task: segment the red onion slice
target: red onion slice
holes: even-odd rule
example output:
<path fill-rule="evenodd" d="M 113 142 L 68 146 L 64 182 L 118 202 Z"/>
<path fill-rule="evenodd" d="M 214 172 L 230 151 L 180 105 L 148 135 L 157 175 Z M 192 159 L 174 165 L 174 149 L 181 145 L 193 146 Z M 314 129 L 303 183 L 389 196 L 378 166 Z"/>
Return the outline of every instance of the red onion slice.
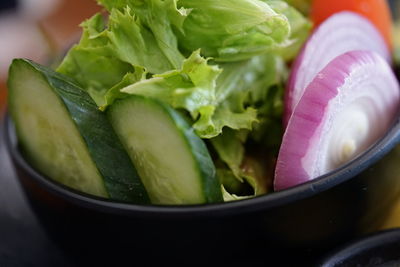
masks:
<path fill-rule="evenodd" d="M 368 51 L 350 51 L 334 59 L 320 72 L 316 76 L 305 90 L 290 119 L 284 134 L 276 166 L 274 185 L 275 190 L 281 190 L 310 180 L 326 173 L 340 166 L 353 158 L 363 151 L 387 131 L 398 111 L 400 100 L 400 88 L 395 76 L 389 64 L 380 56 L 374 52 Z"/>
<path fill-rule="evenodd" d="M 357 13 L 347 11 L 343 11 L 335 14 L 330 17 L 319 26 L 313 33 L 303 47 L 294 64 L 290 75 L 285 94 L 285 109 L 283 122 L 285 127 L 289 119 L 304 90 L 319 71 L 323 69 L 332 59 L 346 52 L 354 50 L 369 50 L 377 52 L 389 62 L 391 62 L 391 55 L 387 46 L 382 36 L 370 21 Z"/>

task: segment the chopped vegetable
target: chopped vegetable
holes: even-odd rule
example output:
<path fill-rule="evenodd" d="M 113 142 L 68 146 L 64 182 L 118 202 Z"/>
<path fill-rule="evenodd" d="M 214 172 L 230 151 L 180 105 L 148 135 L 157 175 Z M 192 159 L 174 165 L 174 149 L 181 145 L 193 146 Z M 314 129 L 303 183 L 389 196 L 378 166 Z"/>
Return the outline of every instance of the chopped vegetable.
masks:
<path fill-rule="evenodd" d="M 385 15 L 380 21 L 363 9 L 365 17 L 349 11 L 332 14 L 331 10 L 352 8 L 359 11 L 353 1 L 337 1 L 329 8 L 321 7 L 321 1 L 297 0 L 285 1 L 273 0 L 96 0 L 105 8 L 104 13 L 96 14 L 82 23 L 83 31 L 80 41 L 70 49 L 56 70 L 68 86 L 72 84 L 77 91 L 66 95 L 50 82 L 45 86 L 37 82 L 37 87 L 45 92 L 53 92 L 53 97 L 28 98 L 37 88 L 26 94 L 19 90 L 23 104 L 11 97 L 10 111 L 20 127 L 24 114 L 22 104 L 34 109 L 30 102 L 37 103 L 39 116 L 51 118 L 44 125 L 28 124 L 43 138 L 47 134 L 52 142 L 48 144 L 41 140 L 31 152 L 30 159 L 40 158 L 40 146 L 46 144 L 47 151 L 56 151 L 58 147 L 87 155 L 83 162 L 96 174 L 90 183 L 78 184 L 71 169 L 81 169 L 75 159 L 69 165 L 56 157 L 60 170 L 53 165 L 50 155 L 41 162 L 44 173 L 68 186 L 93 194 L 138 203 L 149 201 L 155 204 L 195 204 L 244 199 L 272 192 L 276 159 L 279 155 L 274 188 L 279 190 L 305 181 L 337 167 L 358 154 L 381 135 L 388 126 L 394 109 L 398 102 L 398 86 L 389 67 L 392 57 L 381 32 L 391 46 L 391 37 L 385 31 L 388 26 Z M 70 146 L 59 144 L 52 132 L 58 121 L 55 114 L 68 126 L 80 145 Z M 117 160 L 108 163 L 101 160 L 106 154 L 115 159 L 123 158 L 122 163 L 130 166 L 114 172 Z M 19 76 L 26 77 L 24 72 L 15 67 L 9 84 L 19 83 Z M 374 1 L 362 0 L 364 7 L 378 7 L 383 15 L 384 5 L 378 6 Z M 26 143 L 28 129 L 21 126 L 20 142 Z M 312 21 L 307 16 L 310 6 L 316 27 L 311 37 Z M 368 132 L 370 123 L 379 123 L 378 131 Z M 137 198 L 136 189 L 145 195 L 144 199 Z M 347 118 L 357 119 L 359 123 L 348 123 Z M 386 118 L 378 121 L 372 112 Z M 49 108 L 44 112 L 40 106 Z M 96 129 L 102 129 L 97 136 Z M 337 103 L 347 103 L 346 107 Z M 19 87 L 28 90 L 29 86 Z"/>
<path fill-rule="evenodd" d="M 223 171 L 231 173 L 239 184 L 246 180 L 252 189 L 247 197 L 264 193 L 269 189 L 254 171 L 239 171 L 248 157 L 249 143 L 259 143 L 258 147 L 277 152 L 282 136 L 281 118 L 283 107 L 282 101 L 284 84 L 288 71 L 285 63 L 293 59 L 308 36 L 311 26 L 310 20 L 284 1 L 270 0 L 223 0 L 219 1 L 169 0 L 138 1 L 134 0 L 97 0 L 109 13 L 109 20 L 99 13 L 83 23 L 83 33 L 80 42 L 71 49 L 56 70 L 70 77 L 90 94 L 102 111 L 112 108 L 115 103 L 132 95 L 139 95 L 156 99 L 170 106 L 185 117 L 197 135 L 205 141 L 213 152 L 214 162 L 221 162 Z M 237 151 L 217 145 L 226 142 L 227 136 L 240 136 L 240 141 L 236 143 Z M 232 135 L 221 135 L 232 131 Z M 230 160 L 237 157 L 234 163 Z"/>
<path fill-rule="evenodd" d="M 222 201 L 221 185 L 217 181 L 215 168 L 204 142 L 193 133 L 192 129 L 180 114 L 164 103 L 148 98 L 137 96 L 132 96 L 116 101 L 107 111 L 110 121 L 132 160 L 150 197 L 152 204 L 196 204 L 218 202 Z"/>
<path fill-rule="evenodd" d="M 344 11 L 333 15 L 318 27 L 309 38 L 297 58 L 292 68 L 290 75 L 285 94 L 285 104 L 284 125 L 286 125 L 295 107 L 302 96 L 305 89 L 319 71 L 323 69 L 332 59 L 346 52 L 353 50 L 368 50 L 377 52 L 389 62 L 391 61 L 391 55 L 386 46 L 380 34 L 368 20 L 353 12 Z"/>
<path fill-rule="evenodd" d="M 8 85 L 9 89 L 9 107 L 15 126 L 21 149 L 31 164 L 40 172 L 56 181 L 75 189 L 90 194 L 126 202 L 139 203 L 145 204 L 150 202 L 145 189 L 127 154 L 114 131 L 105 114 L 98 110 L 96 105 L 89 95 L 70 81 L 69 78 L 30 61 L 16 58 L 11 65 Z"/>
<path fill-rule="evenodd" d="M 283 139 L 276 167 L 274 185 L 275 190 L 282 190 L 308 181 L 341 166 L 358 155 L 366 149 L 385 133 L 393 121 L 398 110 L 400 101 L 400 88 L 392 69 L 382 57 L 372 51 L 351 51 L 337 57 L 318 73 L 306 89 L 289 120 Z"/>

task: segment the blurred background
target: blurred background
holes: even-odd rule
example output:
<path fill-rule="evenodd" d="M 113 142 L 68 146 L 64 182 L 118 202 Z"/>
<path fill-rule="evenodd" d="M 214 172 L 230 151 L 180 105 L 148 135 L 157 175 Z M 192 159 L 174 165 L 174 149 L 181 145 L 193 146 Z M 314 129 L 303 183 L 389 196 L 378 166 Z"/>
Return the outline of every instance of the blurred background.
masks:
<path fill-rule="evenodd" d="M 80 33 L 80 29 L 79 24 L 85 19 L 92 15 L 100 9 L 95 0 L 0 0 L 0 108 L 0 118 L 5 108 L 6 90 L 6 83 L 8 72 L 8 68 L 13 58 L 21 57 L 30 59 L 45 64 L 52 58 L 57 55 L 79 37 Z"/>

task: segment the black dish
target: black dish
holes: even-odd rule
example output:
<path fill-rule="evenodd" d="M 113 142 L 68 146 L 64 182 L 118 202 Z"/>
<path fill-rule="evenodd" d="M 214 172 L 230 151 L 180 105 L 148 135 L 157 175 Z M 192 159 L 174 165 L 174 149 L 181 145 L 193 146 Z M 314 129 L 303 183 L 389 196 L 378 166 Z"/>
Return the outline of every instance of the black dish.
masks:
<path fill-rule="evenodd" d="M 375 233 L 353 241 L 347 244 L 324 259 L 321 264 L 321 267 L 330 267 L 363 266 L 373 267 L 371 266 L 391 267 L 400 266 L 400 228 L 390 229 L 392 230 L 380 231 Z"/>
<path fill-rule="evenodd" d="M 48 179 L 32 169 L 19 152 L 17 144 L 10 119 L 6 116 L 5 125 L 5 141 L 20 182 L 34 211 L 52 238 L 74 257 L 84 264 L 93 263 L 115 263 L 119 261 L 139 262 L 144 260 L 150 263 L 175 263 L 188 261 L 198 263 L 259 263 L 272 262 L 280 265 L 303 264 L 310 266 L 320 255 L 351 238 L 355 238 L 368 232 L 378 229 L 400 194 L 400 173 L 399 169 L 400 149 L 397 145 L 400 141 L 400 119 L 397 119 L 393 127 L 384 137 L 361 156 L 336 171 L 299 186 L 286 190 L 251 199 L 219 204 L 187 206 L 173 206 L 137 205 L 113 202 L 93 197 L 74 191 Z"/>

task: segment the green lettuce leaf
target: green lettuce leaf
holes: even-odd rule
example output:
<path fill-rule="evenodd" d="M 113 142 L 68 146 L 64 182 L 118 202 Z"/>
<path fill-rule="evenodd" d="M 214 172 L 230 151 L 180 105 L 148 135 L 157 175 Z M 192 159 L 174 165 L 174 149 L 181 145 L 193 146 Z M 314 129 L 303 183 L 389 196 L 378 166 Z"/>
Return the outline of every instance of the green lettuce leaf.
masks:
<path fill-rule="evenodd" d="M 229 96 L 233 99 L 227 101 L 223 98 L 217 99 L 216 88 L 217 79 L 222 70 L 216 65 L 212 65 L 208 64 L 208 60 L 200 56 L 200 51 L 196 50 L 188 59 L 184 61 L 182 69 L 155 75 L 150 79 L 140 81 L 121 90 L 125 93 L 143 95 L 156 98 L 169 104 L 176 109 L 184 109 L 189 112 L 194 122 L 193 127 L 198 135 L 203 138 L 210 138 L 216 136 L 222 132 L 222 128 L 226 126 L 235 129 L 251 129 L 253 121 L 256 121 L 256 111 L 251 108 L 244 109 L 243 104 L 243 100 L 239 94 Z"/>
<path fill-rule="evenodd" d="M 143 67 L 151 73 L 160 73 L 180 67 L 184 58 L 179 52 L 176 45 L 170 44 L 171 46 L 169 50 L 164 49 L 164 45 L 160 48 L 160 43 L 159 36 L 147 28 L 147 25 L 143 23 L 131 9 L 128 7 L 122 11 L 115 9 L 112 10 L 109 18 L 109 27 L 107 33 L 112 49 L 120 60 L 130 63 L 133 66 L 138 66 Z M 171 33 L 165 32 L 163 37 L 166 38 L 175 39 L 175 36 Z M 173 55 L 171 55 L 170 51 L 174 51 Z"/>
<path fill-rule="evenodd" d="M 66 75 L 72 78 L 83 88 L 87 90 L 94 99 L 99 99 L 99 95 L 105 94 L 108 89 L 118 83 L 126 73 L 135 71 L 131 64 L 129 64 L 120 60 L 114 56 L 114 52 L 108 43 L 108 39 L 104 31 L 105 26 L 103 18 L 99 13 L 81 24 L 83 28 L 83 33 L 79 44 L 72 47 L 58 68 L 57 71 Z"/>
<path fill-rule="evenodd" d="M 184 58 L 180 53 L 177 47 L 175 34 L 164 30 L 162 39 L 154 34 L 132 11 L 128 5 L 122 9 L 112 9 L 108 21 L 107 26 L 102 15 L 98 14 L 82 23 L 83 33 L 79 44 L 72 47 L 56 71 L 71 77 L 82 87 L 88 91 L 98 104 L 104 104 L 104 96 L 109 89 L 117 85 L 127 73 L 132 73 L 140 69 L 145 69 L 146 72 L 153 73 L 163 73 L 167 71 L 181 67 Z M 164 23 L 161 16 L 159 24 Z M 153 19 L 157 21 L 157 17 Z"/>
<path fill-rule="evenodd" d="M 122 89 L 122 92 L 130 94 L 143 95 L 155 98 L 167 103 L 176 108 L 186 109 L 194 119 L 199 116 L 199 109 L 203 107 L 212 106 L 216 104 L 215 99 L 215 81 L 222 69 L 215 65 L 209 65 L 207 62 L 208 60 L 201 57 L 198 49 L 186 60 L 183 63 L 182 69 L 169 71 L 161 74 L 155 74 L 152 78 L 138 82 Z"/>
<path fill-rule="evenodd" d="M 251 130 L 257 121 L 257 110 L 253 107 L 247 105 L 250 96 L 254 95 L 259 91 L 267 91 L 270 84 L 277 83 L 277 78 L 273 75 L 265 75 L 265 68 L 278 68 L 274 58 L 266 55 L 243 62 L 224 64 L 222 69 L 216 65 L 209 64 L 207 59 L 203 59 L 198 49 L 188 59 L 184 61 L 182 69 L 155 75 L 153 77 L 128 86 L 121 91 L 124 93 L 142 95 L 159 99 L 177 109 L 183 109 L 189 112 L 194 122 L 193 127 L 198 135 L 203 138 L 211 138 L 219 135 L 225 126 L 235 130 L 244 129 Z"/>
<path fill-rule="evenodd" d="M 202 138 L 212 138 L 220 134 L 225 126 L 235 130 L 246 129 L 250 130 L 253 128 L 253 124 L 257 122 L 257 110 L 251 107 L 244 107 L 243 103 L 245 99 L 245 93 L 234 94 L 227 100 L 211 108 L 200 109 L 201 118 L 193 124 L 193 127 Z"/>
<path fill-rule="evenodd" d="M 281 57 L 266 54 L 262 56 L 254 57 L 249 61 L 238 63 L 221 64 L 224 70 L 217 82 L 217 98 L 226 99 L 225 103 L 232 103 L 230 97 L 238 92 L 247 92 L 247 97 L 244 101 L 244 105 L 257 110 L 257 122 L 253 124 L 252 130 L 246 130 L 236 131 L 226 128 L 216 137 L 209 140 L 216 153 L 217 157 L 225 166 L 219 173 L 224 187 L 226 200 L 234 200 L 265 193 L 271 187 L 264 184 L 271 179 L 272 175 L 260 174 L 260 169 L 265 168 L 269 161 L 265 159 L 262 164 L 258 163 L 263 157 L 256 156 L 250 157 L 252 150 L 262 149 L 264 151 L 270 151 L 271 157 L 276 156 L 281 142 L 282 133 L 283 89 L 282 83 L 287 79 L 288 70 Z M 257 149 L 249 148 L 251 143 L 257 144 Z M 253 188 L 253 193 L 249 193 L 248 187 Z M 243 188 L 247 188 L 248 195 L 243 192 Z"/>
<path fill-rule="evenodd" d="M 217 169 L 217 176 L 221 183 L 223 198 L 225 202 L 246 199 L 255 196 L 254 191 L 246 190 L 246 186 L 248 190 L 248 183 L 247 185 L 244 181 L 242 182 L 241 182 L 237 179 L 236 178 L 230 170 L 224 169 Z"/>
<path fill-rule="evenodd" d="M 262 195 L 272 191 L 273 167 L 269 158 L 258 156 L 256 157 L 247 152 L 240 165 L 239 171 L 236 175 L 231 169 L 220 165 L 217 169 L 217 176 L 221 183 L 224 199 L 226 201 L 237 200 Z"/>
<path fill-rule="evenodd" d="M 245 149 L 244 144 L 247 138 L 248 131 L 235 131 L 228 128 L 224 129 L 223 133 L 214 138 L 210 139 L 211 144 L 217 153 L 220 160 L 224 162 L 232 172 L 232 174 L 240 180 L 240 175 L 241 171 L 240 166 L 243 161 L 245 153 Z"/>
<path fill-rule="evenodd" d="M 177 48 L 177 39 L 173 32 L 172 27 L 181 28 L 189 10 L 182 8 L 178 10 L 176 4 L 176 0 L 132 0 L 130 1 L 126 1 L 126 5 L 133 13 L 144 27 L 150 30 L 150 31 L 154 37 L 154 43 L 157 47 L 168 60 L 173 67 L 168 69 L 175 69 L 180 68 L 184 58 Z M 105 0 L 100 1 L 104 4 L 108 3 L 112 4 L 115 1 Z M 121 23 L 119 24 L 128 27 L 133 23 L 126 22 L 128 23 Z M 133 49 L 137 52 L 147 52 L 146 49 L 137 50 Z M 150 73 L 162 73 L 159 71 L 153 71 L 149 69 Z M 111 8 L 111 14 L 116 11 Z M 150 50 L 148 54 L 153 54 Z"/>
<path fill-rule="evenodd" d="M 103 111 L 117 99 L 121 99 L 127 96 L 126 95 L 125 93 L 121 92 L 122 89 L 130 85 L 135 83 L 146 79 L 147 72 L 143 68 L 137 67 L 136 68 L 134 73 L 127 73 L 119 83 L 118 83 L 107 91 L 105 95 L 99 95 L 99 99 L 96 102 L 102 111 Z"/>
<path fill-rule="evenodd" d="M 217 61 L 240 61 L 265 52 L 280 53 L 288 59 L 293 58 L 302 43 L 308 35 L 311 25 L 309 21 L 299 11 L 283 1 L 273 0 L 222 0 L 218 1 L 210 0 L 118 0 L 97 0 L 100 4 L 104 6 L 112 13 L 117 9 L 122 12 L 128 8 L 142 25 L 149 29 L 155 37 L 157 45 L 175 68 L 179 68 L 183 57 L 177 49 L 178 45 L 175 33 L 179 38 L 179 47 L 186 51 L 186 55 L 190 55 L 195 50 L 201 48 L 203 55 L 207 57 L 212 57 Z"/>
<path fill-rule="evenodd" d="M 274 85 L 281 84 L 287 75 L 287 70 L 281 58 L 270 54 L 265 54 L 260 56 L 256 56 L 244 61 L 218 64 L 223 71 L 218 77 L 216 84 L 216 102 L 219 104 L 213 109 L 208 109 L 202 110 L 203 117 L 194 124 L 198 132 L 201 132 L 204 137 L 211 138 L 220 134 L 225 126 L 235 130 L 244 129 L 252 130 L 260 124 L 261 114 L 257 109 L 264 104 L 270 106 L 269 89 Z M 275 105 L 278 110 L 282 107 Z M 277 101 L 274 97 L 273 101 Z"/>
<path fill-rule="evenodd" d="M 277 13 L 285 15 L 289 22 L 291 31 L 289 38 L 288 45 L 281 47 L 279 53 L 286 61 L 291 60 L 297 55 L 303 44 L 309 36 L 311 29 L 312 25 L 311 21 L 296 9 L 287 3 L 283 1 L 275 0 L 261 0 L 268 4 Z M 295 2 L 299 5 L 301 1 L 289 1 L 291 2 Z M 305 4 L 303 0 L 303 4 Z"/>
<path fill-rule="evenodd" d="M 258 0 L 222 0 L 218 1 L 212 0 L 179 0 L 177 6 L 192 10 L 187 16 L 183 23 L 183 32 L 177 31 L 180 46 L 185 50 L 189 52 L 201 48 L 205 56 L 215 58 L 216 61 L 236 61 L 248 59 L 253 56 L 272 51 L 277 48 L 285 45 L 290 33 L 290 26 L 286 17 L 276 12 L 265 2 Z"/>

